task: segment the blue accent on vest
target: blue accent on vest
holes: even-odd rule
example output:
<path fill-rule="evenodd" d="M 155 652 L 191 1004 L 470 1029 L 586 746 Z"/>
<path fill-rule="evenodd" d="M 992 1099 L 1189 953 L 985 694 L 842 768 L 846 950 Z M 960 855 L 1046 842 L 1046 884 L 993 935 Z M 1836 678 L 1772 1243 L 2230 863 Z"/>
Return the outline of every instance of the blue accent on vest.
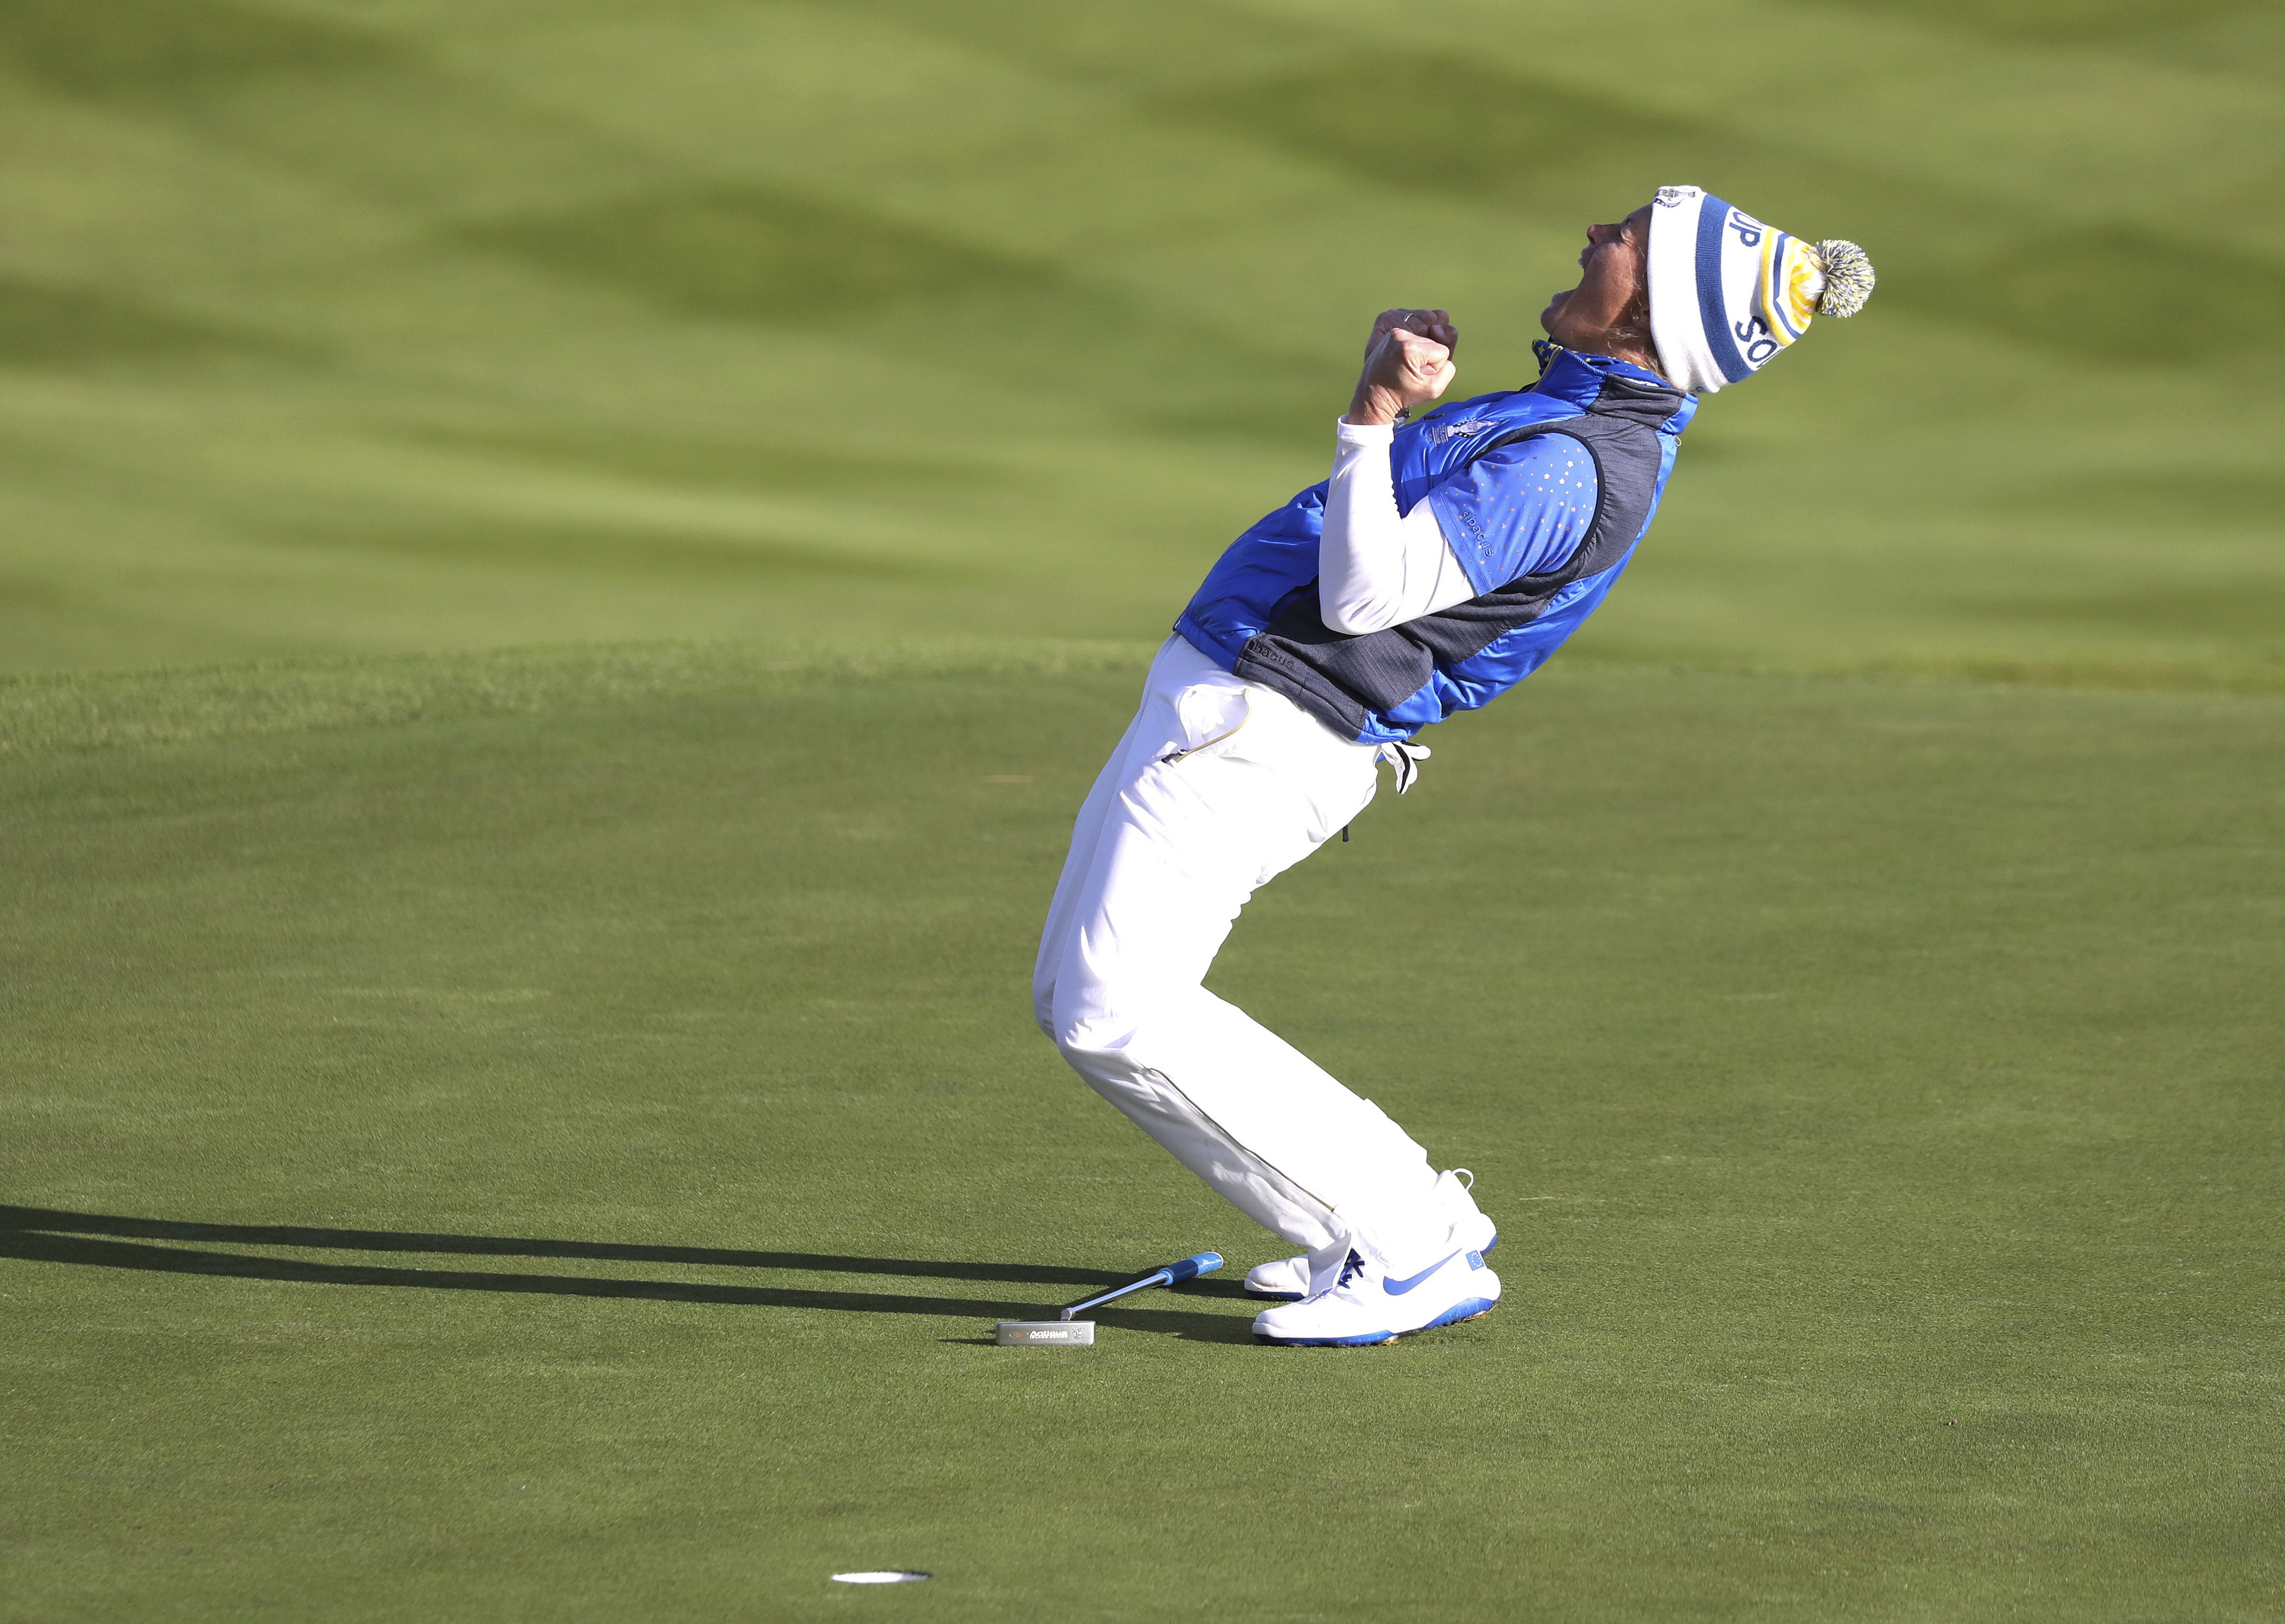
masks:
<path fill-rule="evenodd" d="M 1754 374 L 1738 348 L 1729 323 L 1722 275 L 1723 235 L 1732 210 L 1731 205 L 1708 194 L 1701 203 L 1696 247 L 1696 282 L 1701 310 L 1701 323 L 1713 357 L 1730 383 L 1741 381 Z"/>
<path fill-rule="evenodd" d="M 1410 721 L 1416 729 L 1443 719 L 1456 710 L 1479 708 L 1518 684 L 1541 667 L 1604 600 L 1634 556 L 1631 547 L 1614 566 L 1564 587 L 1537 618 L 1502 636 L 1462 666 L 1441 674 L 1450 685 L 1457 702 L 1446 704 L 1441 715 L 1429 715 L 1420 694 L 1389 714 L 1389 719 Z M 1657 488 L 1661 496 L 1678 450 L 1677 435 L 1661 433 Z M 1654 518 L 1658 498 L 1653 498 L 1650 518 Z"/>
<path fill-rule="evenodd" d="M 1593 457 L 1582 444 L 1565 435 L 1549 433 L 1495 448 L 1454 473 L 1424 498 L 1475 594 L 1492 592 L 1519 577 L 1559 569 L 1574 555 L 1590 529 L 1599 498 L 1599 476 Z M 1455 426 L 1480 433 L 1487 426 L 1474 420 Z"/>
<path fill-rule="evenodd" d="M 1427 418 L 1399 428 L 1391 451 L 1398 508 L 1405 512 L 1510 435 L 1582 417 L 1602 398 L 1606 383 L 1669 391 L 1676 408 L 1655 426 L 1659 457 L 1646 514 L 1614 561 L 1559 588 L 1534 618 L 1503 632 L 1463 659 L 1438 661 L 1427 681 L 1408 697 L 1379 708 L 1361 707 L 1360 742 L 1391 742 L 1500 695 L 1537 669 L 1603 600 L 1632 555 L 1673 467 L 1677 438 L 1695 412 L 1695 397 L 1679 396 L 1654 374 L 1615 358 L 1556 350 L 1539 382 L 1527 390 L 1492 394 L 1442 407 Z M 1175 623 L 1174 631 L 1223 669 L 1235 671 L 1248 646 L 1301 595 L 1314 602 L 1326 485 L 1320 482 L 1259 521 L 1227 548 Z M 1436 435 L 1436 427 L 1480 419 L 1494 422 L 1492 429 L 1464 435 Z"/>

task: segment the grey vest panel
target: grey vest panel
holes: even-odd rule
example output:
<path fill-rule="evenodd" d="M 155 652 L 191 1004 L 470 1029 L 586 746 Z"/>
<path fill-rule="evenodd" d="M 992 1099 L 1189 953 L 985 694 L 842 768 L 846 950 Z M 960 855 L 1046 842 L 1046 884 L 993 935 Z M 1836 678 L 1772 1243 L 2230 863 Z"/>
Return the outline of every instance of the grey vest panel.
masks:
<path fill-rule="evenodd" d="M 1449 669 L 1480 653 L 1508 632 L 1538 617 L 1560 589 L 1615 565 L 1641 537 L 1657 493 L 1661 450 L 1656 428 L 1681 407 L 1679 393 L 1611 375 L 1587 413 L 1489 438 L 1475 455 L 1541 434 L 1561 434 L 1582 443 L 1594 461 L 1599 487 L 1596 512 L 1584 539 L 1569 561 L 1554 569 L 1525 576 L 1466 602 L 1385 630 L 1359 635 L 1338 633 L 1324 625 L 1316 581 L 1299 589 L 1282 605 L 1268 627 L 1247 641 L 1233 667 L 1234 674 L 1281 693 L 1347 739 L 1363 733 L 1370 711 L 1387 712 L 1426 686 L 1438 668 Z"/>

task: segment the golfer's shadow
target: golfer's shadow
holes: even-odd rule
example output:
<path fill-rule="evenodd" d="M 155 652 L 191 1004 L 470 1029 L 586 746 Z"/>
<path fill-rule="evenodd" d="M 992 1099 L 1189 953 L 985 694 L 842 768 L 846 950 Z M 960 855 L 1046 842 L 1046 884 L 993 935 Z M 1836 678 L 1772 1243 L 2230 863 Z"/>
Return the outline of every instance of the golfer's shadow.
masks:
<path fill-rule="evenodd" d="M 1057 1287 L 1104 1288 L 1135 1277 L 1102 1270 L 1025 1264 L 904 1259 L 806 1253 L 425 1233 L 190 1222 L 0 1205 L 0 1257 L 72 1265 L 292 1283 L 629 1298 L 724 1306 L 933 1315 L 983 1320 L 1042 1317 L 1045 1296 L 993 1299 L 311 1260 L 195 1249 L 198 1243 L 456 1256 L 544 1258 L 981 1281 Z M 1104 1323 L 1208 1341 L 1246 1340 L 1245 1320 L 1175 1310 L 1131 1309 L 1094 1314 Z M 1237 1282 L 1190 1282 L 1179 1290 L 1185 1295 L 1241 1296 Z"/>

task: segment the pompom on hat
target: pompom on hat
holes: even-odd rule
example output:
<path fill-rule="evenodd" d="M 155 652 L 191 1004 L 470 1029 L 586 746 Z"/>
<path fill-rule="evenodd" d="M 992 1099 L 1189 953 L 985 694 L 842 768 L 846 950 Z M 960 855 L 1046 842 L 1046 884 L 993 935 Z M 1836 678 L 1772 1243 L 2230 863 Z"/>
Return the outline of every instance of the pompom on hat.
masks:
<path fill-rule="evenodd" d="M 1709 394 L 1751 376 L 1800 338 L 1816 313 L 1845 318 L 1861 310 L 1874 286 L 1874 270 L 1861 247 L 1843 240 L 1804 241 L 1768 226 L 1695 186 L 1665 186 L 1654 198 L 1648 252 L 1649 305 L 1653 341 L 1668 380 L 1691 394 Z"/>

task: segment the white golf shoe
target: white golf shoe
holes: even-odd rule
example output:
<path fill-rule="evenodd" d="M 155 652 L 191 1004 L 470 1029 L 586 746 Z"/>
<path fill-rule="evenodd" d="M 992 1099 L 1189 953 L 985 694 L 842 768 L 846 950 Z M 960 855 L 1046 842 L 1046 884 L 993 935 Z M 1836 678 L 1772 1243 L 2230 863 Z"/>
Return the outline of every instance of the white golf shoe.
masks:
<path fill-rule="evenodd" d="M 1298 1301 L 1310 1295 L 1311 1274 L 1308 1257 L 1305 1254 L 1259 1265 L 1249 1270 L 1244 1280 L 1244 1290 L 1251 1295 L 1284 1301 Z"/>
<path fill-rule="evenodd" d="M 1501 1297 L 1501 1283 L 1475 1250 L 1454 1250 L 1418 1271 L 1399 1279 L 1352 1251 L 1333 1286 L 1302 1301 L 1265 1309 L 1253 1322 L 1253 1332 L 1258 1340 L 1285 1345 L 1352 1346 L 1384 1344 L 1409 1333 L 1477 1318 L 1489 1312 Z"/>
<path fill-rule="evenodd" d="M 1471 1193 L 1475 1174 L 1468 1169 L 1450 1169 L 1439 1175 L 1433 1196 L 1452 1226 L 1453 1244 L 1488 1253 L 1497 1243 L 1496 1225 L 1476 1207 Z M 1244 1290 L 1249 1294 L 1282 1301 L 1298 1301 L 1330 1288 L 1335 1283 L 1342 1260 L 1338 1253 L 1322 1270 L 1313 1273 L 1308 1254 L 1256 1266 L 1245 1276 Z"/>

